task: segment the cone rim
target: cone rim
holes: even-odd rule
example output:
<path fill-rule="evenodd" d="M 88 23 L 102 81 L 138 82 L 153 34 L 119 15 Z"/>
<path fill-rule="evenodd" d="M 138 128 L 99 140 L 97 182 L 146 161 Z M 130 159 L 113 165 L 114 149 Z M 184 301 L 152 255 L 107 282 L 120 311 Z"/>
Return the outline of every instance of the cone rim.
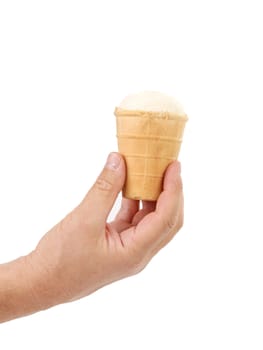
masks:
<path fill-rule="evenodd" d="M 129 110 L 118 107 L 116 107 L 114 111 L 114 114 L 117 118 L 122 117 L 140 117 L 145 118 L 149 117 L 154 118 L 169 120 L 176 120 L 174 119 L 185 121 L 185 123 L 188 119 L 188 116 L 185 114 L 181 115 L 181 114 L 172 113 L 167 111 L 155 111 L 135 110 Z"/>

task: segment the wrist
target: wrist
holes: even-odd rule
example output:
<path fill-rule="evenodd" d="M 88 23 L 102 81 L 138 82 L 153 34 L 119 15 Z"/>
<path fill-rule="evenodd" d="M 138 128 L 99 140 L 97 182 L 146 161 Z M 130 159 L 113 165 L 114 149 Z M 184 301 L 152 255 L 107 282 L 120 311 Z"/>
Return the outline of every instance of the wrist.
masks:
<path fill-rule="evenodd" d="M 29 284 L 30 294 L 34 302 L 35 312 L 38 311 L 50 308 L 51 307 L 62 302 L 60 297 L 59 284 L 59 278 L 58 267 L 50 262 L 51 261 L 41 255 L 37 248 L 26 257 L 25 258 L 25 263 L 27 267 L 28 275 L 29 279 L 28 284 Z"/>
<path fill-rule="evenodd" d="M 24 316 L 46 309 L 59 303 L 56 287 L 54 280 L 52 269 L 48 269 L 41 263 L 37 251 L 34 251 L 27 256 L 23 256 L 15 260 L 5 264 L 0 265 L 0 323 L 13 319 Z"/>
<path fill-rule="evenodd" d="M 24 256 L 5 264 L 0 265 L 0 322 L 6 321 L 22 316 L 28 315 L 36 311 L 37 305 L 34 295 L 33 281 L 31 268 L 28 262 L 28 256 Z"/>

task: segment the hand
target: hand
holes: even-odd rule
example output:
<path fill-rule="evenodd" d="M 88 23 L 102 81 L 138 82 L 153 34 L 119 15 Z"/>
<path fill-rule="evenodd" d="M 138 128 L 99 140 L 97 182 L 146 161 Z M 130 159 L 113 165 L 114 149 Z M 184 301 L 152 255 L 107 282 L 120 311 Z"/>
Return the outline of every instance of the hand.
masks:
<path fill-rule="evenodd" d="M 176 160 L 168 167 L 164 180 L 163 190 L 157 202 L 142 201 L 142 209 L 139 209 L 139 201 L 132 200 L 123 198 L 120 210 L 113 222 L 107 224 L 107 219 L 118 194 L 122 189 L 125 179 L 125 164 L 123 158 L 117 153 L 112 153 L 108 158 L 107 162 L 102 172 L 82 202 L 58 224 L 43 237 L 34 251 L 27 258 L 27 263 L 31 270 L 31 276 L 32 290 L 39 309 L 47 308 L 53 305 L 77 299 L 85 296 L 105 285 L 117 280 L 137 273 L 142 270 L 155 254 L 170 241 L 183 224 L 183 200 L 182 183 L 180 173 L 180 165 Z"/>

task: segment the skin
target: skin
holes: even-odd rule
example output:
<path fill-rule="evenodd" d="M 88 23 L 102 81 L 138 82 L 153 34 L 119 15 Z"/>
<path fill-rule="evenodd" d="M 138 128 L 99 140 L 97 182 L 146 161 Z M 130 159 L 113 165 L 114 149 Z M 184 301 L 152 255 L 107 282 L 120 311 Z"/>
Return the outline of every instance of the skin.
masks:
<path fill-rule="evenodd" d="M 156 202 L 143 201 L 141 210 L 138 201 L 123 198 L 120 210 L 113 222 L 107 223 L 107 219 L 115 201 L 124 184 L 125 178 L 125 162 L 119 153 L 111 153 L 100 175 L 81 203 L 41 239 L 34 251 L 29 254 L 9 263 L 0 265 L 0 323 L 49 308 L 55 305 L 72 301 L 86 296 L 106 285 L 118 280 L 138 273 L 145 267 L 154 255 L 170 241 L 183 225 L 183 199 L 182 182 L 180 172 L 180 163 L 176 161 L 172 162 L 167 169 L 164 177 L 163 190 Z"/>

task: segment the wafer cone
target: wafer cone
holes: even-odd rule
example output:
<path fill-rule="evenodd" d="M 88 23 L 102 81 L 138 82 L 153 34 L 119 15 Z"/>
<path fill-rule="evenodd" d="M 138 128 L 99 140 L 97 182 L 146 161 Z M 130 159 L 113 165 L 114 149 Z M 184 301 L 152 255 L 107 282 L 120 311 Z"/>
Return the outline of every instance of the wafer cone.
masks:
<path fill-rule="evenodd" d="M 166 169 L 169 164 L 178 157 L 182 140 L 185 124 L 188 119 L 186 115 L 178 115 L 166 112 L 152 112 L 136 110 L 128 110 L 116 107 L 115 111 L 117 130 L 118 145 L 119 151 L 125 158 L 127 171 L 126 180 L 123 192 L 123 197 L 139 200 L 145 200 L 156 201 L 162 190 L 163 178 Z"/>

